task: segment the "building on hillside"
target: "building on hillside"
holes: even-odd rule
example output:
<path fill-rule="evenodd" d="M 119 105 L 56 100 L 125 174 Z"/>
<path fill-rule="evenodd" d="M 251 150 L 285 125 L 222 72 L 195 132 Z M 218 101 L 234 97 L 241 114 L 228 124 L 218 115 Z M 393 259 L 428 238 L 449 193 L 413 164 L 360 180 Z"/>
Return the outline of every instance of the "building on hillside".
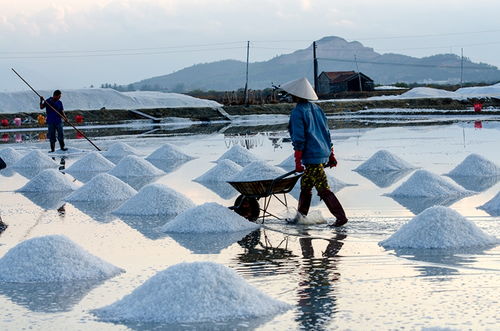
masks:
<path fill-rule="evenodd" d="M 326 95 L 330 95 L 341 92 L 364 91 L 374 91 L 374 82 L 372 79 L 360 72 L 350 71 L 338 71 L 336 72 L 322 72 L 318 78 L 318 87 L 317 92 L 319 96 Z"/>

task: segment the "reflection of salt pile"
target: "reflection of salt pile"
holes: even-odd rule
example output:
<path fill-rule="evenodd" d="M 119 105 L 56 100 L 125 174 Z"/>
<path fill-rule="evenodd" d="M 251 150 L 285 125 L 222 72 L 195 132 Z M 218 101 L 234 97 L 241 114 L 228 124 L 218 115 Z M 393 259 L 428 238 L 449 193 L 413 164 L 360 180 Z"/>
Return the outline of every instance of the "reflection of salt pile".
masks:
<path fill-rule="evenodd" d="M 402 159 L 386 150 L 379 150 L 366 161 L 356 168 L 355 171 L 363 172 L 366 171 L 398 171 L 402 170 L 415 169 L 415 167 Z"/>
<path fill-rule="evenodd" d="M 138 193 L 113 212 L 114 214 L 129 215 L 176 215 L 186 210 L 195 206 L 195 204 L 188 198 L 182 194 L 162 184 L 149 184 L 141 189 Z"/>
<path fill-rule="evenodd" d="M 272 315 L 285 311 L 291 307 L 287 304 L 272 298 L 250 285 L 232 269 L 212 262 L 196 262 L 192 263 L 183 263 L 172 266 L 158 273 L 121 300 L 92 312 L 105 321 L 155 322 L 170 323 L 197 322 L 210 322 L 239 319 L 247 319 Z"/>
<path fill-rule="evenodd" d="M 224 182 L 238 173 L 242 170 L 242 167 L 234 162 L 228 159 L 224 159 L 217 163 L 215 167 L 211 168 L 211 169 L 201 176 L 194 179 L 194 181 L 201 182 Z"/>
<path fill-rule="evenodd" d="M 58 166 L 58 164 L 54 162 L 51 158 L 39 150 L 34 150 L 29 153 L 17 161 L 13 166 L 15 168 L 32 168 L 39 169 L 54 168 Z"/>
<path fill-rule="evenodd" d="M 67 197 L 65 201 L 104 201 L 127 200 L 135 194 L 138 193 L 133 188 L 119 179 L 109 174 L 100 174 L 92 179 L 80 188 Z"/>
<path fill-rule="evenodd" d="M 270 165 L 264 161 L 254 161 L 246 166 L 238 173 L 232 177 L 227 180 L 231 181 L 240 182 L 253 181 L 274 179 L 286 173 L 284 170 L 275 166 Z"/>
<path fill-rule="evenodd" d="M 171 144 L 167 143 L 157 149 L 148 156 L 147 155 L 146 160 L 150 161 L 155 160 L 161 161 L 182 160 L 189 160 L 193 159 L 193 157 L 184 153 L 177 147 Z"/>
<path fill-rule="evenodd" d="M 499 242 L 495 237 L 486 234 L 473 223 L 465 218 L 455 211 L 449 208 L 440 206 L 436 206 L 427 209 L 402 226 L 397 232 L 387 239 L 379 243 L 382 247 L 399 248 L 455 248 L 485 246 L 495 244 Z"/>
<path fill-rule="evenodd" d="M 121 161 L 113 168 L 108 173 L 117 177 L 152 177 L 164 175 L 165 173 L 147 161 L 140 157 L 134 155 L 130 155 L 121 159 Z"/>
<path fill-rule="evenodd" d="M 1 150 L 0 151 L 0 158 L 8 165 L 6 166 L 11 166 L 22 158 L 22 155 L 11 147 L 8 147 Z"/>
<path fill-rule="evenodd" d="M 433 197 L 437 198 L 450 197 L 457 197 L 470 195 L 474 192 L 468 191 L 453 183 L 449 182 L 444 178 L 434 174 L 425 170 L 418 170 L 405 182 L 388 195 L 391 196 L 418 197 Z"/>
<path fill-rule="evenodd" d="M 23 192 L 56 192 L 71 191 L 77 189 L 77 185 L 73 183 L 70 179 L 59 171 L 55 169 L 46 169 L 29 181 L 29 182 L 16 191 Z"/>
<path fill-rule="evenodd" d="M 256 156 L 251 152 L 243 147 L 239 145 L 234 145 L 220 157 L 216 162 L 219 162 L 226 159 L 229 159 L 243 167 L 253 162 L 262 160 Z"/>
<path fill-rule="evenodd" d="M 500 192 L 499 192 L 490 200 L 478 208 L 484 210 L 493 216 L 500 216 Z"/>
<path fill-rule="evenodd" d="M 75 173 L 94 172 L 106 172 L 112 169 L 115 165 L 111 162 L 105 158 L 98 152 L 91 152 L 80 159 L 67 168 L 66 171 L 71 174 Z"/>
<path fill-rule="evenodd" d="M 161 230 L 164 232 L 192 233 L 235 232 L 249 230 L 253 230 L 259 228 L 258 224 L 252 223 L 247 220 L 228 208 L 216 203 L 205 203 L 205 204 L 189 209 L 185 211 L 164 225 Z"/>
<path fill-rule="evenodd" d="M 287 170 L 294 170 L 295 168 L 295 159 L 293 154 L 291 155 L 285 159 L 279 164 L 277 166 Z"/>
<path fill-rule="evenodd" d="M 109 159 L 118 160 L 119 160 L 124 157 L 130 155 L 138 155 L 140 154 L 138 150 L 125 143 L 121 142 L 117 142 L 110 146 L 107 151 L 103 153 L 103 156 Z"/>
<path fill-rule="evenodd" d="M 458 176 L 470 176 L 479 177 L 500 176 L 500 168 L 494 163 L 477 154 L 470 154 L 456 167 L 447 174 L 451 177 Z"/>
<path fill-rule="evenodd" d="M 124 271 L 112 265 L 89 253 L 65 236 L 57 235 L 49 235 L 24 241 L 8 251 L 0 261 L 0 281 L 29 283 L 30 282 L 56 282 L 78 280 L 91 280 L 105 279 L 114 276 Z"/>

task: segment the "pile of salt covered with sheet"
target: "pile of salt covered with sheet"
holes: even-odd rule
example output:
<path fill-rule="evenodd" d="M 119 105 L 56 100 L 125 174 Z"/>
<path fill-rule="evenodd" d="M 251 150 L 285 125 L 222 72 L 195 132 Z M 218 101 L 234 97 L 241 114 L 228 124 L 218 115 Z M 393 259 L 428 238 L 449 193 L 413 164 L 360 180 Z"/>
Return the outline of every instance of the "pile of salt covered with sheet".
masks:
<path fill-rule="evenodd" d="M 191 200 L 182 194 L 162 184 L 154 183 L 145 186 L 134 196 L 113 212 L 113 214 L 126 215 L 176 215 L 189 209 L 194 207 L 195 205 Z"/>
<path fill-rule="evenodd" d="M 121 142 L 117 142 L 112 145 L 108 148 L 108 150 L 103 153 L 103 156 L 109 159 L 115 160 L 119 160 L 129 155 L 138 155 L 140 154 L 138 150 L 125 143 Z"/>
<path fill-rule="evenodd" d="M 40 150 L 34 150 L 29 153 L 20 159 L 15 163 L 13 165 L 14 168 L 24 168 L 39 169 L 54 168 L 58 167 L 58 164 Z"/>
<path fill-rule="evenodd" d="M 19 189 L 16 191 L 21 192 L 58 192 L 71 191 L 75 190 L 79 187 L 72 182 L 68 176 L 63 174 L 59 171 L 55 169 L 46 169 L 40 173 Z"/>
<path fill-rule="evenodd" d="M 478 208 L 484 210 L 490 214 L 496 216 L 500 216 L 500 192 L 499 192 L 490 200 Z"/>
<path fill-rule="evenodd" d="M 148 156 L 147 155 L 146 160 L 150 161 L 173 160 L 190 160 L 195 157 L 186 154 L 176 146 L 168 143 L 166 143 L 160 147 L 153 152 Z"/>
<path fill-rule="evenodd" d="M 194 181 L 202 183 L 205 182 L 222 182 L 226 181 L 234 176 L 242 170 L 243 168 L 239 165 L 229 159 L 225 159 L 218 162 L 214 167 L 209 170 L 204 174 L 194 179 Z"/>
<path fill-rule="evenodd" d="M 211 262 L 196 262 L 192 263 L 183 263 L 172 266 L 158 273 L 128 295 L 111 305 L 91 311 L 104 321 L 117 321 L 176 323 L 203 322 L 214 322 L 241 319 L 253 319 L 265 316 L 271 316 L 285 311 L 291 308 L 289 304 L 273 299 L 248 283 L 233 270 L 225 266 Z"/>
<path fill-rule="evenodd" d="M 211 202 L 203 204 L 199 206 L 189 209 L 180 214 L 170 221 L 165 224 L 160 230 L 164 232 L 181 233 L 215 233 L 234 232 L 258 229 L 260 226 L 249 221 L 228 208 L 219 204 Z"/>
<path fill-rule="evenodd" d="M 389 196 L 414 197 L 433 197 L 437 198 L 450 197 L 463 197 L 474 194 L 474 192 L 466 190 L 459 186 L 453 183 L 448 181 L 444 178 L 425 170 L 417 170 L 407 181 L 402 184 L 391 193 L 387 194 Z"/>
<path fill-rule="evenodd" d="M 108 173 L 114 176 L 119 177 L 152 177 L 161 176 L 165 174 L 164 172 L 156 167 L 146 160 L 142 158 L 135 155 L 128 155 L 120 160 L 120 162 L 112 169 Z"/>
<path fill-rule="evenodd" d="M 24 241 L 11 249 L 0 260 L 0 281 L 7 282 L 25 283 L 42 282 L 57 282 L 81 280 L 101 280 L 109 278 L 125 271 L 110 264 L 91 254 L 65 236 L 59 235 L 47 235 L 49 236 L 38 237 Z"/>
<path fill-rule="evenodd" d="M 285 171 L 281 168 L 271 165 L 266 162 L 261 160 L 262 161 L 255 161 L 251 163 L 246 166 L 238 173 L 228 179 L 228 181 L 241 182 L 254 181 L 275 179 L 275 178 L 285 174 Z"/>
<path fill-rule="evenodd" d="M 457 212 L 449 208 L 441 206 L 435 206 L 425 210 L 405 224 L 395 233 L 387 239 L 380 242 L 379 245 L 388 248 L 405 248 L 428 249 L 446 249 L 470 247 L 476 247 L 492 245 L 499 243 L 498 239 L 485 233 L 472 222 L 465 218 Z"/>
<path fill-rule="evenodd" d="M 479 155 L 475 154 L 470 154 L 456 167 L 447 174 L 448 176 L 453 177 L 467 176 L 478 177 L 485 177 L 500 176 L 500 168 L 494 163 Z"/>
<path fill-rule="evenodd" d="M 0 152 L 0 158 L 5 162 L 7 166 L 10 166 L 14 164 L 22 158 L 22 155 L 14 149 L 10 147 L 6 147 L 8 148 L 1 149 Z"/>
<path fill-rule="evenodd" d="M 215 162 L 219 162 L 223 160 L 228 159 L 241 166 L 244 167 L 255 161 L 263 161 L 259 157 L 255 156 L 252 152 L 239 145 L 234 145 L 220 157 Z"/>
<path fill-rule="evenodd" d="M 105 173 L 94 177 L 88 182 L 70 195 L 65 200 L 70 202 L 79 201 L 95 201 L 99 202 L 106 201 L 127 200 L 138 192 L 130 186 L 114 176 Z"/>
<path fill-rule="evenodd" d="M 104 157 L 98 152 L 90 152 L 67 168 L 66 171 L 71 174 L 76 173 L 99 172 L 106 172 L 112 169 L 115 165 Z"/>
<path fill-rule="evenodd" d="M 379 150 L 363 163 L 354 170 L 359 172 L 370 171 L 374 172 L 391 171 L 399 171 L 413 169 L 417 168 L 399 157 L 393 154 L 386 150 Z"/>

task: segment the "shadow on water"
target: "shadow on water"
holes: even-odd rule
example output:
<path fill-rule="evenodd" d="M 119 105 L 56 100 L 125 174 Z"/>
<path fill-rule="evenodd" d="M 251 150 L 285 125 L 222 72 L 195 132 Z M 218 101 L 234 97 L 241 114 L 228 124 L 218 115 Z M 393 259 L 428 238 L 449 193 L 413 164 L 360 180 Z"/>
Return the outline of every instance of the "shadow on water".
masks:
<path fill-rule="evenodd" d="M 423 197 L 409 197 L 397 196 L 385 195 L 390 197 L 398 203 L 416 215 L 428 208 L 436 205 L 443 206 L 449 206 L 454 203 L 464 198 L 464 196 L 427 198 Z"/>
<path fill-rule="evenodd" d="M 372 182 L 380 188 L 384 188 L 388 187 L 392 185 L 413 171 L 415 169 L 406 169 L 408 170 L 394 171 L 355 171 Z"/>
<path fill-rule="evenodd" d="M 212 191 L 218 195 L 222 198 L 226 200 L 234 198 L 238 193 L 231 185 L 226 182 L 204 182 L 194 181 L 202 185 Z"/>
<path fill-rule="evenodd" d="M 34 312 L 50 313 L 71 311 L 74 305 L 78 304 L 89 292 L 103 283 L 103 279 L 98 281 L 84 281 L 66 282 L 44 283 L 0 283 L 0 295 L 4 295 L 17 305 L 24 307 Z"/>
<path fill-rule="evenodd" d="M 111 214 L 111 212 L 119 207 L 119 206 L 125 202 L 120 200 L 113 201 L 78 201 L 70 202 L 73 206 L 82 212 L 91 217 L 95 220 L 102 223 L 107 223 L 117 218 L 117 217 Z"/>
<path fill-rule="evenodd" d="M 500 176 L 481 177 L 477 176 L 456 176 L 446 175 L 449 177 L 454 180 L 454 181 L 465 189 L 477 192 L 482 192 L 487 190 L 492 187 L 500 180 Z"/>

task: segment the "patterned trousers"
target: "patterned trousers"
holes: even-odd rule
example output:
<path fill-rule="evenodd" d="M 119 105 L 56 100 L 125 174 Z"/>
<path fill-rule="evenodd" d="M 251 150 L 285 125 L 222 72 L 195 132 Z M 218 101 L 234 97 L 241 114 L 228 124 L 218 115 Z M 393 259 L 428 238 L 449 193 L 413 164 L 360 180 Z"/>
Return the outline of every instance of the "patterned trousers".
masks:
<path fill-rule="evenodd" d="M 326 189 L 330 189 L 324 168 L 323 164 L 310 164 L 305 166 L 305 170 L 303 175 L 301 178 L 301 190 L 306 191 L 311 191 L 314 186 L 318 192 L 320 192 Z"/>

